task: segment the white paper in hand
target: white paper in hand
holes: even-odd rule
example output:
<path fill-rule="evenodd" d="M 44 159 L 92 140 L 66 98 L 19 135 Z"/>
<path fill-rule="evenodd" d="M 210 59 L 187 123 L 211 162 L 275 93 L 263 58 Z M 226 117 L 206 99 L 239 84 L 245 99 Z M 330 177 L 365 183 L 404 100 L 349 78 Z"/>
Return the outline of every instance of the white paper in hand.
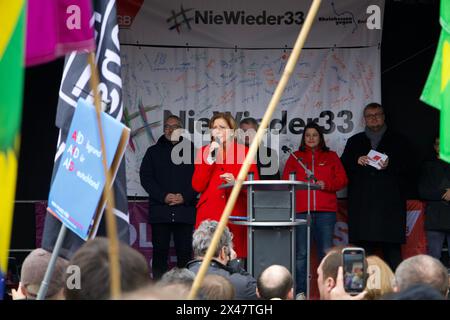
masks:
<path fill-rule="evenodd" d="M 385 154 L 379 152 L 372 149 L 368 154 L 367 156 L 369 157 L 369 164 L 379 170 L 382 168 L 380 161 L 381 163 L 381 161 L 385 162 L 387 160 L 388 156 Z"/>

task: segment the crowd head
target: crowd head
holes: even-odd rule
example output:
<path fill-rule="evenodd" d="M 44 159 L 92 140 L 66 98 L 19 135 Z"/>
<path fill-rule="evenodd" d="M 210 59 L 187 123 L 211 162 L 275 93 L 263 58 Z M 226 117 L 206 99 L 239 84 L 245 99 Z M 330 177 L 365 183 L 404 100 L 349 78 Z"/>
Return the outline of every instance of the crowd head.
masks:
<path fill-rule="evenodd" d="M 417 255 L 404 260 L 397 268 L 395 272 L 395 284 L 394 291 L 399 292 L 403 291 L 414 285 L 423 284 L 430 286 L 440 292 L 444 297 L 448 297 L 449 285 L 449 278 L 447 270 L 439 260 L 427 255 Z"/>
<path fill-rule="evenodd" d="M 367 257 L 368 266 L 368 270 L 367 291 L 366 299 L 371 300 L 375 300 L 380 298 L 385 295 L 393 292 L 394 280 L 394 274 L 390 267 L 382 259 L 377 256 L 372 255 L 372 256 Z"/>
<path fill-rule="evenodd" d="M 292 300 L 294 295 L 293 288 L 293 279 L 291 274 L 287 268 L 283 266 L 279 265 L 273 265 L 266 268 L 260 275 L 257 280 L 257 296 L 261 299 L 268 300 L 277 298 L 284 300 Z"/>
<path fill-rule="evenodd" d="M 201 299 L 208 300 L 233 300 L 235 297 L 235 289 L 232 283 L 228 279 L 223 276 L 216 274 L 207 274 L 204 279 L 201 286 L 199 295 Z"/>
<path fill-rule="evenodd" d="M 81 272 L 80 287 L 65 286 L 65 297 L 69 300 L 102 300 L 110 298 L 110 271 L 109 248 L 109 240 L 105 238 L 99 237 L 95 239 L 87 241 L 74 255 L 68 265 L 77 266 Z M 122 293 L 130 292 L 146 285 L 149 281 L 149 270 L 146 260 L 142 254 L 125 244 L 119 243 L 120 282 Z"/>
<path fill-rule="evenodd" d="M 32 251 L 25 259 L 22 265 L 21 272 L 21 278 L 20 289 L 25 297 L 28 299 L 35 299 L 37 296 L 43 280 L 52 255 L 53 254 L 41 248 L 39 248 Z M 62 258 L 58 257 L 56 261 L 52 276 L 49 282 L 46 296 L 45 299 L 64 299 L 63 290 L 65 286 L 65 279 L 66 269 L 68 265 L 68 261 Z"/>
<path fill-rule="evenodd" d="M 204 220 L 195 231 L 193 235 L 193 249 L 195 257 L 203 257 L 206 253 L 211 244 L 213 237 L 218 225 L 218 221 L 208 220 Z M 217 247 L 214 252 L 214 257 L 218 258 L 222 256 L 222 257 L 226 257 L 230 256 L 233 249 L 232 246 L 232 234 L 226 226 L 224 230 L 220 239 Z"/>

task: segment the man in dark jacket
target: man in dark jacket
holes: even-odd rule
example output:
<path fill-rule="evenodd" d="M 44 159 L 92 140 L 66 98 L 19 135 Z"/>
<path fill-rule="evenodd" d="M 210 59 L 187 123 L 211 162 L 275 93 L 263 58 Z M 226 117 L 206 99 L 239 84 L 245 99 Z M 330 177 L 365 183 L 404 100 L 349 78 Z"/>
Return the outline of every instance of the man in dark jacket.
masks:
<path fill-rule="evenodd" d="M 434 146 L 437 156 L 433 160 L 425 162 L 419 182 L 419 191 L 421 198 L 427 202 L 425 220 L 425 228 L 427 232 L 428 254 L 437 259 L 441 258 L 442 249 L 445 239 L 447 239 L 447 243 L 450 247 L 450 164 L 444 161 L 439 158 L 439 138 L 436 138 Z"/>
<path fill-rule="evenodd" d="M 279 157 L 277 151 L 271 148 L 264 146 L 262 142 L 258 148 L 257 157 L 257 165 L 259 177 L 260 180 L 280 180 L 279 161 Z M 240 129 L 242 134 L 242 138 L 240 142 L 244 144 L 249 147 L 253 140 L 257 130 L 258 130 L 258 124 L 255 118 L 244 118 L 240 123 Z"/>
<path fill-rule="evenodd" d="M 357 134 L 348 139 L 345 149 L 341 158 L 349 179 L 348 192 L 348 208 L 349 242 L 364 247 L 369 255 L 374 253 L 375 249 L 382 249 L 385 260 L 394 271 L 401 261 L 401 244 L 405 243 L 406 230 L 406 200 L 402 191 L 402 176 L 407 168 L 407 162 L 404 150 L 406 143 L 403 138 L 388 129 L 385 123 L 384 111 L 381 105 L 377 103 L 369 103 L 364 110 L 364 117 L 366 126 L 365 131 Z M 381 169 L 377 169 L 369 164 L 368 152 L 372 149 L 387 155 L 386 161 L 380 161 Z"/>
<path fill-rule="evenodd" d="M 227 226 L 222 235 L 207 272 L 209 274 L 216 274 L 224 277 L 230 281 L 234 287 L 235 291 L 235 299 L 240 300 L 252 300 L 256 299 L 256 280 L 247 272 L 242 268 L 236 259 L 236 255 L 232 245 L 232 235 Z M 187 264 L 186 268 L 197 274 L 199 270 L 204 257 L 211 243 L 214 233 L 217 228 L 218 222 L 211 220 L 204 220 L 194 232 L 192 245 L 194 253 L 195 259 Z"/>
<path fill-rule="evenodd" d="M 194 146 L 188 139 L 184 139 L 178 134 L 182 124 L 179 118 L 172 115 L 167 118 L 164 124 L 164 135 L 160 137 L 156 144 L 148 148 L 141 164 L 140 175 L 141 184 L 149 195 L 149 221 L 152 231 L 153 257 L 152 266 L 154 279 L 159 279 L 168 269 L 167 262 L 171 235 L 173 235 L 177 258 L 177 267 L 183 268 L 192 257 L 192 235 L 195 217 L 196 194 L 191 185 L 192 176 L 194 171 Z M 180 158 L 188 160 L 181 163 Z M 190 153 L 186 156 L 185 152 Z"/>

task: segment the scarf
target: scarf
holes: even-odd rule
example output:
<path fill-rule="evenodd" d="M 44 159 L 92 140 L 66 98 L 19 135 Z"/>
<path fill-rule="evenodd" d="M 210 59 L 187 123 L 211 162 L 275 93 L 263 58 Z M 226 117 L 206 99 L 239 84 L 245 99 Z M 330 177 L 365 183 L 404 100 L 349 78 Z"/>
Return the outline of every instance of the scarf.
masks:
<path fill-rule="evenodd" d="M 385 123 L 382 128 L 378 131 L 375 131 L 377 132 L 370 130 L 367 126 L 365 129 L 365 133 L 366 135 L 369 139 L 371 143 L 372 149 L 376 150 L 383 136 L 387 129 L 387 125 Z"/>

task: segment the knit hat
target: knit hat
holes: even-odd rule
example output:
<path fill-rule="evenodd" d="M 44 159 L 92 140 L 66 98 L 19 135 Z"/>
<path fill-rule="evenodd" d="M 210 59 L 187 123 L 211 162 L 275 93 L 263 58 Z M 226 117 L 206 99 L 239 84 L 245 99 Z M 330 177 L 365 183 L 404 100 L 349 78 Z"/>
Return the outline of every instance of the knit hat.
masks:
<path fill-rule="evenodd" d="M 31 295 L 37 295 L 40 285 L 43 280 L 49 263 L 51 258 L 51 253 L 41 248 L 39 248 L 34 250 L 27 256 L 22 265 L 21 274 L 21 282 L 23 286 L 29 290 Z M 49 283 L 46 298 L 56 295 L 64 286 L 65 274 L 68 263 L 68 261 L 59 257 L 58 257 L 56 261 L 52 277 Z"/>

